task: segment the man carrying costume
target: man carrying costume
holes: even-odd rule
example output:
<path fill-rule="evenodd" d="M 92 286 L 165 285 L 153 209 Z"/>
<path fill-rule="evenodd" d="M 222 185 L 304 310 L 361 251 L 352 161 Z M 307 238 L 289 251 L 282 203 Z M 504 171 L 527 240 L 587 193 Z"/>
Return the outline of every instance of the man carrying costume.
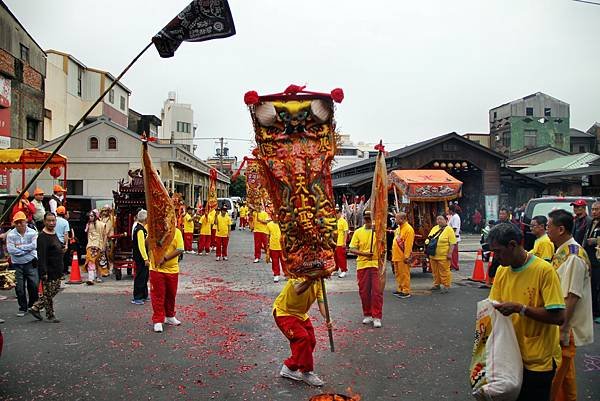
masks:
<path fill-rule="evenodd" d="M 415 235 L 414 229 L 407 221 L 407 216 L 405 212 L 396 213 L 395 219 L 398 225 L 394 233 L 394 237 L 392 245 L 392 261 L 397 285 L 397 289 L 393 294 L 399 298 L 407 298 L 411 296 L 410 277 L 410 261 Z"/>
<path fill-rule="evenodd" d="M 282 266 L 282 256 L 281 235 L 281 231 L 278 222 L 278 218 L 275 213 L 274 219 L 267 224 L 267 228 L 269 233 L 268 238 L 269 247 L 269 251 L 272 267 L 273 277 L 273 281 L 277 283 L 280 281 L 280 278 Z"/>
<path fill-rule="evenodd" d="M 363 215 L 364 225 L 355 231 L 351 240 L 349 252 L 357 256 L 357 277 L 364 318 L 363 317 L 362 324 L 373 324 L 373 327 L 378 328 L 382 326 L 382 315 L 383 297 L 380 288 L 378 272 L 378 256 L 373 253 L 375 240 L 375 236 L 372 227 L 371 213 L 367 210 Z"/>
<path fill-rule="evenodd" d="M 217 226 L 216 235 L 216 260 L 219 261 L 221 260 L 226 261 L 228 260 L 228 251 L 229 235 L 231 227 L 232 221 L 227 211 L 227 207 L 223 204 L 220 211 L 215 218 L 215 225 Z"/>
<path fill-rule="evenodd" d="M 208 255 L 210 252 L 211 230 L 211 226 L 212 226 L 209 213 L 205 203 L 203 210 L 203 213 L 199 220 L 200 226 L 200 234 L 198 244 L 198 255 Z"/>
<path fill-rule="evenodd" d="M 320 313 L 325 318 L 326 314 L 323 299 L 323 292 L 319 279 L 300 278 L 288 280 L 286 284 L 273 304 L 273 316 L 278 327 L 290 342 L 291 356 L 285 360 L 280 372 L 280 376 L 297 381 L 302 381 L 313 386 L 321 386 L 325 383 L 314 373 L 313 354 L 316 344 L 313 325 L 307 313 L 313 303 L 317 301 Z M 331 322 L 327 326 L 331 328 Z"/>

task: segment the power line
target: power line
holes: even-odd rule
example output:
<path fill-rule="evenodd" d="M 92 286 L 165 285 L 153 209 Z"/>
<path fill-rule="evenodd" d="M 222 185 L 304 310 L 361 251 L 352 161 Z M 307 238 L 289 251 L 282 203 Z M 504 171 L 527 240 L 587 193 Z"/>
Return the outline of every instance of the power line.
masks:
<path fill-rule="evenodd" d="M 600 3 L 584 0 L 573 0 L 571 1 L 578 2 L 589 4 L 600 6 Z"/>

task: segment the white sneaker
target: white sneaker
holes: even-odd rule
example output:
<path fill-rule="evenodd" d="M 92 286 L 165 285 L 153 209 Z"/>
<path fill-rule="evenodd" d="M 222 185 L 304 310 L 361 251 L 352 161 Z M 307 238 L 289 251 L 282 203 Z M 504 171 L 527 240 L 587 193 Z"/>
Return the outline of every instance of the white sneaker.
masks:
<path fill-rule="evenodd" d="M 218 257 L 217 256 L 216 261 L 220 261 L 221 259 L 222 258 Z"/>
<path fill-rule="evenodd" d="M 280 281 L 280 277 L 281 276 L 277 275 L 273 277 L 273 281 L 276 283 Z"/>
<path fill-rule="evenodd" d="M 297 370 L 293 371 L 290 369 L 284 364 L 281 369 L 280 374 L 281 377 L 288 378 L 297 381 L 301 381 L 303 380 L 303 376 L 301 372 Z"/>
<path fill-rule="evenodd" d="M 373 322 L 373 318 L 369 316 L 365 317 L 364 317 L 362 321 L 362 324 L 369 324 Z"/>
<path fill-rule="evenodd" d="M 339 273 L 338 277 L 340 278 L 344 278 L 346 276 L 347 272 L 342 272 L 340 273 Z"/>
<path fill-rule="evenodd" d="M 255 258 L 253 262 L 254 263 L 259 263 L 260 260 L 257 258 Z"/>
<path fill-rule="evenodd" d="M 154 326 L 154 332 L 158 333 L 162 333 L 163 331 L 163 327 L 162 323 L 155 323 Z"/>
<path fill-rule="evenodd" d="M 170 325 L 177 326 L 181 324 L 181 320 L 180 322 L 176 317 L 166 317 L 165 319 L 165 323 Z"/>
<path fill-rule="evenodd" d="M 312 386 L 314 386 L 319 387 L 324 385 L 324 382 L 313 372 L 304 372 L 306 373 L 302 373 L 303 378 L 302 378 L 304 382 Z"/>
<path fill-rule="evenodd" d="M 380 319 L 375 318 L 374 320 L 373 318 L 373 327 L 376 328 L 380 328 L 382 327 L 382 323 Z"/>
<path fill-rule="evenodd" d="M 228 257 L 223 257 L 224 262 L 225 261 L 228 261 Z"/>

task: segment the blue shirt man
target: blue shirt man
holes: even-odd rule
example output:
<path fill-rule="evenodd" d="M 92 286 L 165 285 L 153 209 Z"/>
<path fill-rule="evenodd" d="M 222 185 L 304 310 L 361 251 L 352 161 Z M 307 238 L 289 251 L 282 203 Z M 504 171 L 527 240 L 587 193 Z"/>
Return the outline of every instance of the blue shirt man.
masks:
<path fill-rule="evenodd" d="M 16 227 L 8 232 L 6 241 L 8 252 L 11 258 L 12 265 L 15 269 L 16 286 L 15 290 L 17 297 L 19 308 L 17 316 L 22 317 L 27 313 L 28 308 L 32 306 L 38 299 L 38 292 L 39 278 L 37 268 L 34 263 L 37 259 L 37 239 L 38 233 L 27 226 L 27 216 L 22 212 L 17 212 L 13 218 L 13 225 Z M 27 298 L 26 289 L 29 296 L 29 301 Z"/>

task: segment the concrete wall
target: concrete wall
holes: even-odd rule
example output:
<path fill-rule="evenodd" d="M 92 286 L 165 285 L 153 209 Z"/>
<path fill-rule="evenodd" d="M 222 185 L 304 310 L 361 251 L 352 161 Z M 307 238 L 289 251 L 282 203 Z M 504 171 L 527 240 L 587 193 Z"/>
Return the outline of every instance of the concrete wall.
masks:
<path fill-rule="evenodd" d="M 162 121 L 162 126 L 159 137 L 162 139 L 169 140 L 173 137 L 174 139 L 174 143 L 180 143 L 187 147 L 191 148 L 192 144 L 192 140 L 194 133 L 194 127 L 193 111 L 190 104 L 185 104 L 175 103 L 167 100 L 164 105 L 163 112 L 161 117 Z M 177 122 L 183 122 L 189 124 L 190 128 L 190 132 L 189 133 L 178 130 Z"/>
<path fill-rule="evenodd" d="M 547 119 L 542 123 L 535 119 L 528 119 L 532 121 L 527 121 L 522 117 L 510 117 L 511 135 L 511 144 L 510 148 L 511 152 L 516 152 L 525 149 L 525 132 L 528 130 L 535 131 L 537 136 L 537 143 L 535 147 L 543 147 L 549 145 L 570 153 L 570 118 L 557 119 L 551 118 Z"/>

